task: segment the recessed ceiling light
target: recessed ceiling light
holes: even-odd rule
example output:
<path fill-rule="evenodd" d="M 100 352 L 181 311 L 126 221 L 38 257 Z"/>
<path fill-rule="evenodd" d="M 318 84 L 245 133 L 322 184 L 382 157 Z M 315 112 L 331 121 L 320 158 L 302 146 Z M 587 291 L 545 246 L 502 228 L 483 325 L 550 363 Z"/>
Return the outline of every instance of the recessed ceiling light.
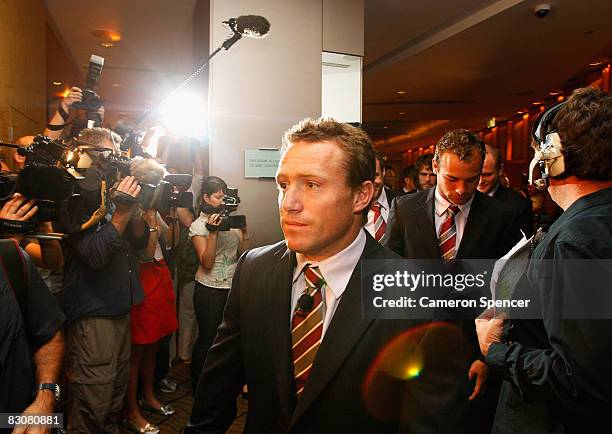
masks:
<path fill-rule="evenodd" d="M 404 115 L 407 113 L 403 112 L 399 112 L 399 115 Z"/>
<path fill-rule="evenodd" d="M 601 60 L 595 60 L 591 62 L 589 62 L 589 66 L 598 66 L 603 64 L 604 62 Z"/>
<path fill-rule="evenodd" d="M 113 83 L 112 86 L 115 87 L 120 87 L 120 84 L 118 83 Z"/>
<path fill-rule="evenodd" d="M 54 84 L 52 85 L 58 86 L 62 85 L 62 82 L 58 81 L 55 81 L 51 83 Z"/>
<path fill-rule="evenodd" d="M 109 41 L 103 41 L 105 42 L 101 42 L 100 45 L 105 48 L 111 48 L 115 46 L 115 44 L 113 42 Z"/>
<path fill-rule="evenodd" d="M 405 90 L 402 90 L 395 92 L 399 95 L 405 95 L 406 93 L 406 91 Z"/>
<path fill-rule="evenodd" d="M 547 93 L 551 96 L 556 96 L 561 94 L 561 91 L 552 91 Z"/>
<path fill-rule="evenodd" d="M 522 115 L 526 112 L 520 110 L 520 111 L 515 112 L 520 115 Z"/>
<path fill-rule="evenodd" d="M 382 128 L 387 129 L 388 129 L 388 126 L 386 125 Z"/>
<path fill-rule="evenodd" d="M 536 101 L 532 102 L 532 105 L 539 106 L 537 105 L 541 105 L 544 103 L 541 101 Z"/>

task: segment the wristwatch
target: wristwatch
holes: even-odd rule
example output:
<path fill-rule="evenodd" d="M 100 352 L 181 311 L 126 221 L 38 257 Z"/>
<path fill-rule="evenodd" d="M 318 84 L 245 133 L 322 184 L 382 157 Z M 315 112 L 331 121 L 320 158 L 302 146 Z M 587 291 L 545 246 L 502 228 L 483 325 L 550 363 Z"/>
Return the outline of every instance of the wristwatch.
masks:
<path fill-rule="evenodd" d="M 59 401 L 61 396 L 61 390 L 59 385 L 54 383 L 41 383 L 36 386 L 34 395 L 35 394 L 39 391 L 44 390 L 49 390 L 53 392 L 55 397 L 56 401 Z"/>
<path fill-rule="evenodd" d="M 158 227 L 149 227 L 149 232 L 156 232 L 158 231 Z"/>

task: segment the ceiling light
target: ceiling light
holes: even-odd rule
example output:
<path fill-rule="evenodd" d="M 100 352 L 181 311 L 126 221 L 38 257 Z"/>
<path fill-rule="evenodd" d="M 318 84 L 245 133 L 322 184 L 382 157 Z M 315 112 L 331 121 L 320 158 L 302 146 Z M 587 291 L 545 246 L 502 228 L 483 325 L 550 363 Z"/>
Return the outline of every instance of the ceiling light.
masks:
<path fill-rule="evenodd" d="M 120 84 L 118 83 L 114 83 L 113 82 L 112 87 L 120 87 Z"/>
<path fill-rule="evenodd" d="M 604 62 L 601 60 L 593 60 L 595 61 L 589 62 L 589 66 L 599 66 L 603 64 Z"/>
<path fill-rule="evenodd" d="M 382 128 L 386 129 L 390 128 L 386 125 Z"/>
<path fill-rule="evenodd" d="M 548 95 L 552 96 L 556 96 L 561 94 L 561 91 L 550 91 L 552 92 L 548 92 Z"/>
<path fill-rule="evenodd" d="M 110 36 L 110 40 L 114 42 L 117 42 L 121 40 L 122 38 L 119 34 L 115 33 L 111 33 Z"/>
<path fill-rule="evenodd" d="M 538 106 L 543 104 L 543 102 L 541 101 L 535 101 L 531 103 L 533 104 L 532 105 Z"/>
<path fill-rule="evenodd" d="M 62 82 L 58 81 L 55 81 L 51 83 L 54 84 L 52 85 L 58 86 L 62 85 Z"/>
<path fill-rule="evenodd" d="M 519 115 L 523 115 L 525 112 L 521 110 L 522 111 L 520 111 L 515 112 Z"/>
<path fill-rule="evenodd" d="M 399 112 L 399 115 L 404 115 L 407 113 L 403 112 Z"/>
<path fill-rule="evenodd" d="M 113 42 L 109 41 L 103 41 L 105 42 L 101 42 L 100 45 L 105 48 L 111 48 L 115 46 L 115 44 Z"/>
<path fill-rule="evenodd" d="M 395 92 L 399 95 L 405 95 L 406 93 L 406 91 L 405 90 L 402 90 Z"/>

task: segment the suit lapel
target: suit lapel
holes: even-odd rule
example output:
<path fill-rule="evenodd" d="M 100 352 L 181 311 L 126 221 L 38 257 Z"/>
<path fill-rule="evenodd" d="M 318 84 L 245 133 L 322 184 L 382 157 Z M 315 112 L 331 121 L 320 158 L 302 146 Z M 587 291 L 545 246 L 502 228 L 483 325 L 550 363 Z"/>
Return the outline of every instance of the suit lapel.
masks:
<path fill-rule="evenodd" d="M 431 188 L 427 193 L 423 201 L 419 201 L 413 217 L 414 223 L 417 229 L 413 232 L 420 234 L 422 242 L 423 250 L 418 255 L 419 258 L 440 258 L 437 236 L 435 229 L 434 208 L 434 198 L 435 188 Z"/>
<path fill-rule="evenodd" d="M 291 403 L 295 399 L 293 387 L 293 367 L 291 347 L 290 317 L 293 271 L 296 265 L 295 254 L 288 249 L 278 253 L 281 257 L 279 261 L 269 274 L 266 294 L 268 298 L 267 302 L 272 308 L 271 322 L 274 335 L 273 341 L 278 359 L 277 382 L 281 402 Z M 289 408 L 293 407 L 292 403 Z"/>
<path fill-rule="evenodd" d="M 467 259 L 465 258 L 475 259 L 473 253 L 477 245 L 479 240 L 485 231 L 487 219 L 487 209 L 483 205 L 481 198 L 482 193 L 476 191 L 475 194 L 461 241 L 456 257 L 458 259 Z"/>
<path fill-rule="evenodd" d="M 307 384 L 294 412 L 289 426 L 289 430 L 318 396 L 326 386 L 356 345 L 373 320 L 369 319 L 363 319 L 361 313 L 361 260 L 370 257 L 375 249 L 377 242 L 368 235 L 364 251 L 348 283 L 317 353 L 311 374 Z"/>

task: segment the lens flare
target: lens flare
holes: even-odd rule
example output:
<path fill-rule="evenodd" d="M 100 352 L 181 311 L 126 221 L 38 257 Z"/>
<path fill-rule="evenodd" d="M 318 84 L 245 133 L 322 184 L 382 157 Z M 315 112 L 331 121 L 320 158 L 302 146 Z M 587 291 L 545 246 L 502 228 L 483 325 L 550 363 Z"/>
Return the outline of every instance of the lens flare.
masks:
<path fill-rule="evenodd" d="M 370 366 L 362 387 L 362 395 L 366 409 L 375 417 L 381 420 L 412 420 L 434 414 L 442 407 L 451 400 L 466 377 L 470 348 L 460 328 L 453 324 L 439 322 L 417 326 L 401 334 L 388 343 L 380 352 Z"/>

